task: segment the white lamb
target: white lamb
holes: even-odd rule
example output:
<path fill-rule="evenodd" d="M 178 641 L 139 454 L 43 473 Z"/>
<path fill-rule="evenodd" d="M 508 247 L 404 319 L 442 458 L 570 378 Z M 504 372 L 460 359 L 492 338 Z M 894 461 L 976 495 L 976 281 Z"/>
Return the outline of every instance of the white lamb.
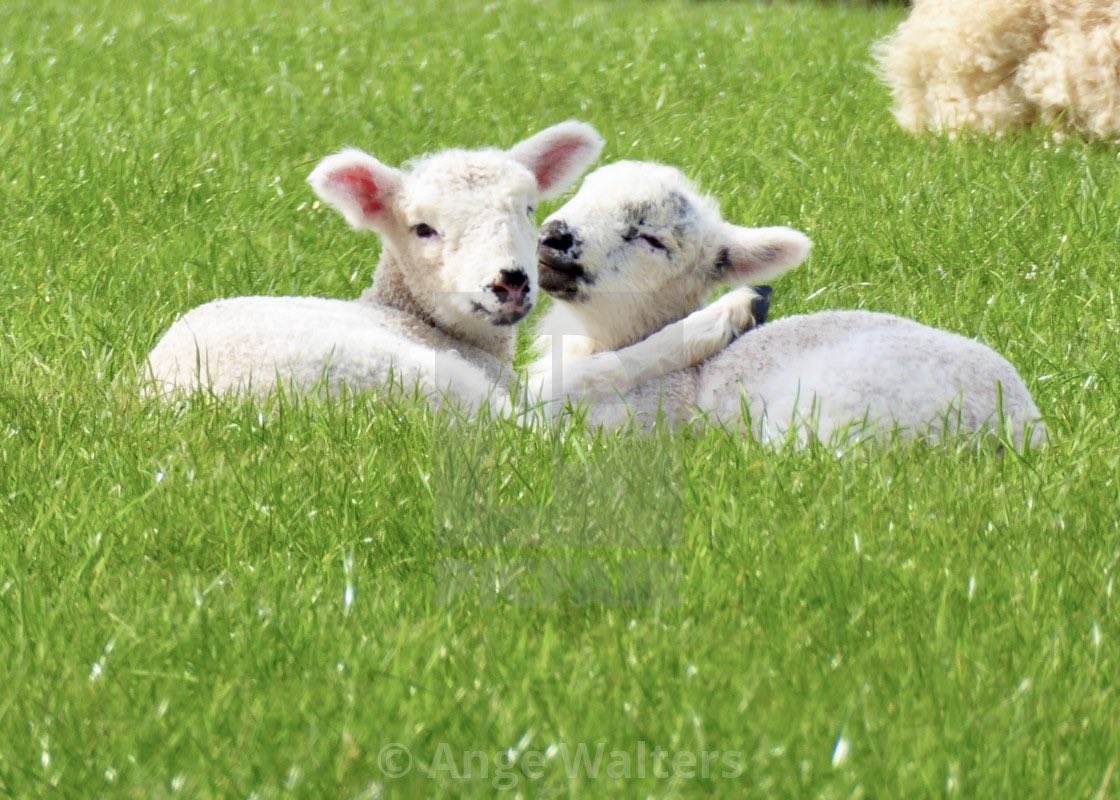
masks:
<path fill-rule="evenodd" d="M 536 232 L 534 214 L 538 198 L 555 196 L 571 185 L 600 154 L 603 142 L 593 127 L 568 121 L 545 130 L 508 150 L 449 150 L 419 160 L 403 171 L 385 165 L 366 153 L 351 149 L 325 158 L 308 177 L 315 192 L 358 230 L 376 230 L 383 238 L 383 249 L 372 288 L 356 300 L 290 297 L 241 297 L 210 302 L 187 313 L 168 330 L 147 358 L 157 392 L 203 389 L 218 393 L 247 392 L 263 396 L 279 384 L 305 392 L 321 387 L 333 393 L 341 384 L 356 390 L 390 385 L 418 386 L 423 395 L 436 402 L 447 392 L 473 409 L 494 401 L 510 362 L 516 324 L 533 306 L 536 278 Z"/>
<path fill-rule="evenodd" d="M 1019 375 L 1005 359 L 977 341 L 891 315 L 861 311 L 830 311 L 778 320 L 746 333 L 709 361 L 626 393 L 624 384 L 618 404 L 590 406 L 590 422 L 611 425 L 630 415 L 647 425 L 661 413 L 676 424 L 701 415 L 721 424 L 742 424 L 746 407 L 753 433 L 765 442 L 807 441 L 815 437 L 827 442 L 898 434 L 935 441 L 959 433 L 998 432 L 1005 419 L 1017 445 L 1043 443 L 1046 434 L 1037 408 Z M 678 170 L 658 164 L 621 162 L 602 167 L 588 176 L 577 194 L 543 224 L 538 251 L 541 287 L 558 301 L 541 326 L 545 342 L 559 357 L 546 357 L 533 368 L 558 372 L 587 355 L 626 346 L 696 310 L 709 290 L 721 284 L 768 281 L 805 259 L 812 244 L 803 234 L 784 228 L 742 228 L 723 221 L 715 202 L 700 194 Z"/>

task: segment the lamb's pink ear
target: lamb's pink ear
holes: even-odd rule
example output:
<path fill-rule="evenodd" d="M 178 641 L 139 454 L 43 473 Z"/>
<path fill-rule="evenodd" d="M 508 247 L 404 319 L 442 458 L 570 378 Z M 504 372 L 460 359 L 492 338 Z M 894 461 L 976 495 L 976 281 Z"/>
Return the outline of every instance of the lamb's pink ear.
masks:
<path fill-rule="evenodd" d="M 725 223 L 722 237 L 715 259 L 713 275 L 718 283 L 741 282 L 761 283 L 778 277 L 804 261 L 812 248 L 812 241 L 804 233 L 785 227 L 746 228 Z"/>
<path fill-rule="evenodd" d="M 536 176 L 541 198 L 547 199 L 557 196 L 568 188 L 598 159 L 604 144 L 603 139 L 591 125 L 576 121 L 567 121 L 548 128 L 514 146 L 509 152 L 512 157 L 523 164 Z"/>
<path fill-rule="evenodd" d="M 402 172 L 383 164 L 373 157 L 357 149 L 348 149 L 323 159 L 313 171 L 308 179 L 316 194 L 326 203 L 340 212 L 354 228 L 384 231 L 392 218 L 392 205 L 401 185 Z"/>

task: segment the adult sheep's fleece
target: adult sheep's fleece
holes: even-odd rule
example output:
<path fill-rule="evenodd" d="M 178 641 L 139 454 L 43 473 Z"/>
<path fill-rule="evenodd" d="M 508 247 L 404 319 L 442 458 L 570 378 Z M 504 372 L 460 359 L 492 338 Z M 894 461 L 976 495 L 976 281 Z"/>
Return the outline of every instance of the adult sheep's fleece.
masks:
<path fill-rule="evenodd" d="M 970 130 L 994 133 L 1040 121 L 1054 126 L 1060 132 L 1075 132 L 1092 139 L 1115 138 L 1120 132 L 1120 0 L 914 0 L 911 14 L 896 31 L 878 44 L 875 50 L 882 77 L 893 91 L 895 116 L 904 129 L 952 132 Z"/>

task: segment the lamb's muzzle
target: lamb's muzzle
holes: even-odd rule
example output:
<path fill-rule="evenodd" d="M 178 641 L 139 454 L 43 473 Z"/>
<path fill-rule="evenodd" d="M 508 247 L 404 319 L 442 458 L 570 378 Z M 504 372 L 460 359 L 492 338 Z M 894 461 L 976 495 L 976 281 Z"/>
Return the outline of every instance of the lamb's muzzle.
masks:
<path fill-rule="evenodd" d="M 561 253 L 567 253 L 575 247 L 575 239 L 566 223 L 561 220 L 552 220 L 545 223 L 541 230 L 539 238 L 541 248 Z"/>
<path fill-rule="evenodd" d="M 578 301 L 582 284 L 594 283 L 593 279 L 578 260 L 581 248 L 568 226 L 561 220 L 550 220 L 541 228 L 537 247 L 539 283 L 542 290 L 559 299 L 569 301 Z"/>
<path fill-rule="evenodd" d="M 512 325 L 523 319 L 533 307 L 531 282 L 528 274 L 522 269 L 508 270 L 504 269 L 499 271 L 499 278 L 489 288 L 500 304 L 496 312 L 487 312 L 480 304 L 479 308 L 490 316 L 491 322 L 496 325 Z"/>

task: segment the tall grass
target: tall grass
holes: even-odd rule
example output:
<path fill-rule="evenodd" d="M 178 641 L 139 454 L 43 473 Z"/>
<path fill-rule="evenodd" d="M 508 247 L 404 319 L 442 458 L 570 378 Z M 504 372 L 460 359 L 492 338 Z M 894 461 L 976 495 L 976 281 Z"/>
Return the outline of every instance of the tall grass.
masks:
<path fill-rule="evenodd" d="M 1116 258 L 1120 216 L 1115 148 L 1052 143 L 1045 132 L 953 142 L 901 134 L 869 69 L 868 46 L 902 19 L 899 6 L 656 2 L 323 2 L 282 7 L 263 2 L 12 2 L 0 7 L 0 795 L 167 797 L 575 796 L 1108 797 L 1118 786 L 1116 570 L 1120 560 Z M 136 367 L 174 315 L 214 297 L 252 293 L 354 296 L 369 284 L 378 246 L 317 204 L 303 181 L 318 157 L 352 143 L 391 163 L 446 146 L 504 145 L 569 116 L 592 121 L 610 140 L 605 158 L 657 159 L 680 165 L 721 200 L 727 218 L 746 224 L 793 224 L 815 238 L 814 258 L 775 287 L 774 315 L 841 306 L 900 313 L 987 341 L 1020 367 L 1048 421 L 1053 445 L 1022 459 L 953 446 L 773 452 L 722 431 L 601 435 L 573 428 L 551 437 L 505 424 L 471 424 L 372 394 L 333 405 L 280 397 L 264 407 L 219 400 L 165 406 L 137 398 Z"/>

